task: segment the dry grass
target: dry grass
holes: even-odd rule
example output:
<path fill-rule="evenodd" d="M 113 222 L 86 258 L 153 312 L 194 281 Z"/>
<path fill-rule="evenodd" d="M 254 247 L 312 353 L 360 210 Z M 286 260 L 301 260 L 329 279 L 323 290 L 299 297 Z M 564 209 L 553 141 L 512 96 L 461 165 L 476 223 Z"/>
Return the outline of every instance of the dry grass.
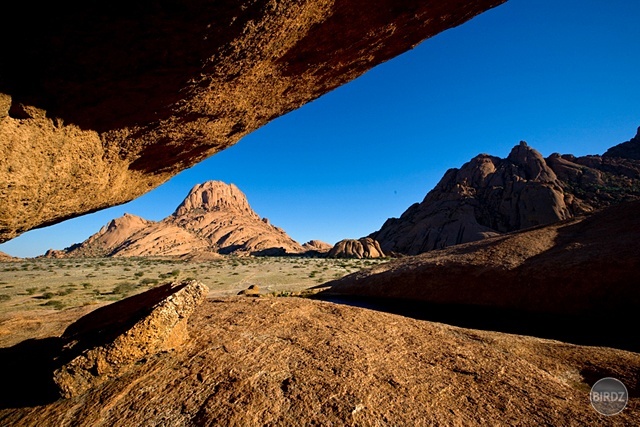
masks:
<path fill-rule="evenodd" d="M 0 263 L 0 315 L 35 310 L 57 310 L 112 302 L 143 291 L 159 284 L 178 279 L 196 278 L 210 288 L 210 296 L 223 296 L 234 295 L 252 285 L 258 285 L 263 294 L 284 295 L 300 292 L 308 288 L 385 261 L 381 260 L 355 260 L 281 257 L 227 257 L 219 260 L 200 262 L 145 258 L 57 259 L 32 259 L 15 262 Z"/>

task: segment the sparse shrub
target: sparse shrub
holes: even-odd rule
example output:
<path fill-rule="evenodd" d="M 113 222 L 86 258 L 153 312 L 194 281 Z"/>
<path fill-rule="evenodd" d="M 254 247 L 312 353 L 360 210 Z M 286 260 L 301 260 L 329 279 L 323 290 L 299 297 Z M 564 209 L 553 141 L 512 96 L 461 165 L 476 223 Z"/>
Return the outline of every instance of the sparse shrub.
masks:
<path fill-rule="evenodd" d="M 2 302 L 7 301 L 11 299 L 11 296 L 7 294 L 0 294 L 0 302 Z"/>
<path fill-rule="evenodd" d="M 139 272 L 134 273 L 134 276 L 138 278 L 142 277 L 145 273 L 143 271 L 139 271 Z"/>
<path fill-rule="evenodd" d="M 60 310 L 64 308 L 65 306 L 66 305 L 62 302 L 58 300 L 50 300 L 46 302 L 40 305 L 42 306 L 46 306 L 51 307 L 57 310 Z"/>
<path fill-rule="evenodd" d="M 141 281 L 141 284 L 144 285 L 155 285 L 159 283 L 159 279 L 145 278 L 144 277 Z"/>
<path fill-rule="evenodd" d="M 52 292 L 46 292 L 40 297 L 43 299 L 50 299 L 54 297 L 56 295 Z"/>
<path fill-rule="evenodd" d="M 61 296 L 65 296 L 70 294 L 74 292 L 74 289 L 70 288 L 66 288 L 68 289 L 64 289 L 57 292 L 56 295 Z"/>
<path fill-rule="evenodd" d="M 92 287 L 92 284 L 88 282 L 84 282 L 80 284 L 84 289 L 88 289 L 88 288 Z"/>
<path fill-rule="evenodd" d="M 135 283 L 127 282 L 126 282 L 118 284 L 113 290 L 113 293 L 116 294 L 126 295 L 136 289 L 137 285 Z"/>
<path fill-rule="evenodd" d="M 32 295 L 36 293 L 37 289 L 38 288 L 32 287 L 34 288 L 28 288 L 27 287 L 26 292 L 28 295 Z"/>

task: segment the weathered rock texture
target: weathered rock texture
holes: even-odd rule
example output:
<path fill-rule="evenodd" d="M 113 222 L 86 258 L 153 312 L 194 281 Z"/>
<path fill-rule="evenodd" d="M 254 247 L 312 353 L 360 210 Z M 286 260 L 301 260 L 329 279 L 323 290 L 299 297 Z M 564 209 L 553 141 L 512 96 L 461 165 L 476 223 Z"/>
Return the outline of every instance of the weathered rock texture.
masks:
<path fill-rule="evenodd" d="M 238 293 L 238 295 L 243 295 L 249 297 L 259 297 L 260 295 L 260 289 L 258 285 L 250 285 L 248 288 L 243 290 Z"/>
<path fill-rule="evenodd" d="M 74 397 L 107 380 L 121 375 L 137 362 L 150 357 L 161 351 L 179 348 L 188 336 L 187 329 L 187 320 L 197 306 L 203 302 L 208 291 L 207 286 L 195 281 L 164 285 L 105 307 L 98 309 L 82 318 L 67 328 L 61 338 L 68 343 L 59 357 L 63 363 L 54 373 L 54 380 L 64 397 Z"/>
<path fill-rule="evenodd" d="M 515 335 L 465 329 L 364 309 L 299 298 L 237 298 L 205 301 L 189 319 L 188 328 L 196 332 L 182 350 L 158 355 L 134 366 L 127 374 L 102 384 L 73 399 L 60 399 L 28 407 L 18 406 L 0 407 L 0 422 L 4 425 L 92 426 L 212 426 L 216 425 L 261 426 L 323 425 L 341 426 L 516 425 L 521 426 L 560 425 L 637 425 L 640 420 L 639 378 L 640 354 L 603 347 L 581 346 Z M 600 416 L 589 404 L 589 390 L 595 381 L 606 376 L 618 377 L 627 387 L 631 396 L 626 410 L 614 417 Z"/>
<path fill-rule="evenodd" d="M 304 249 L 308 252 L 312 252 L 314 251 L 320 254 L 329 252 L 332 249 L 333 245 L 319 240 L 311 240 L 302 245 Z"/>
<path fill-rule="evenodd" d="M 0 243 L 27 230 L 126 202 L 152 189 L 180 171 L 237 142 L 243 135 L 355 78 L 372 67 L 414 47 L 423 40 L 466 21 L 507 0 L 447 1 L 282 0 L 206 1 L 202 0 L 163 2 L 144 0 L 136 2 L 85 3 L 59 2 L 33 7 L 26 3 L 15 4 L 11 17 L 0 27 L 0 39 L 14 41 L 4 47 L 0 75 Z"/>
<path fill-rule="evenodd" d="M 262 218 L 253 211 L 243 193 L 234 185 L 216 181 L 209 181 L 194 187 L 172 215 L 159 222 L 150 221 L 128 214 L 111 222 L 84 242 L 70 247 L 62 251 L 48 252 L 48 256 L 56 257 L 143 256 L 196 256 L 202 259 L 206 254 L 271 255 L 298 254 L 306 251 L 302 246 L 286 234 L 284 230 L 271 224 L 266 218 Z"/>
<path fill-rule="evenodd" d="M 141 230 L 151 226 L 156 223 L 134 215 L 126 213 L 121 217 L 113 220 L 103 227 L 95 234 L 91 236 L 84 242 L 78 245 L 73 246 L 64 251 L 60 251 L 50 250 L 44 255 L 50 257 L 61 257 L 68 253 L 74 253 L 86 257 L 98 257 L 107 256 L 115 251 L 121 246 L 127 242 L 130 237 Z"/>
<path fill-rule="evenodd" d="M 11 261 L 15 260 L 15 258 L 5 253 L 0 251 L 0 261 L 4 262 L 7 261 Z"/>
<path fill-rule="evenodd" d="M 640 199 L 640 160 L 610 156 L 586 156 L 582 157 L 554 154 L 546 158 L 522 141 L 513 148 L 508 157 L 504 159 L 484 154 L 479 155 L 458 169 L 449 169 L 436 187 L 428 193 L 422 202 L 414 204 L 398 218 L 392 218 L 386 221 L 379 231 L 373 233 L 369 236 L 378 240 L 384 253 L 397 253 L 413 255 L 449 246 L 483 239 L 504 233 L 563 220 L 621 202 Z M 618 149 L 619 156 L 625 154 Z"/>
<path fill-rule="evenodd" d="M 359 272 L 326 284 L 329 288 L 324 294 L 407 299 L 442 304 L 475 305 L 528 312 L 568 314 L 599 314 L 603 318 L 620 312 L 633 313 L 640 307 L 640 253 L 638 243 L 640 239 L 640 200 L 606 208 L 585 218 L 577 218 L 550 225 L 429 252 L 413 257 L 406 257 Z"/>
<path fill-rule="evenodd" d="M 367 258 L 379 258 L 385 256 L 378 242 L 370 237 L 357 239 L 345 239 L 336 243 L 332 249 L 328 252 L 327 257 L 332 258 L 356 258 L 360 259 Z"/>
<path fill-rule="evenodd" d="M 626 142 L 617 145 L 607 150 L 603 155 L 603 157 L 625 158 L 629 159 L 640 160 L 640 128 L 639 126 L 636 136 L 630 140 Z"/>

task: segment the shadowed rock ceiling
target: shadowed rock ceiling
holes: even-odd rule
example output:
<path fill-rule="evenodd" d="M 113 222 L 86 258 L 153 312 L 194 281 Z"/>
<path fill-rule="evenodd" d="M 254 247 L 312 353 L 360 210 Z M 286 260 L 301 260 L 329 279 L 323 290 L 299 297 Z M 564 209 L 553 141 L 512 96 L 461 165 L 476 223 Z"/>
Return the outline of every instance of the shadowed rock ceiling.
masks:
<path fill-rule="evenodd" d="M 0 70 L 0 243 L 29 230 L 129 201 L 158 186 L 182 170 L 235 143 L 247 133 L 353 79 L 374 66 L 404 52 L 429 37 L 461 23 L 507 0 L 447 1 L 339 0 L 157 1 L 144 0 L 133 2 L 52 2 L 40 6 L 20 2 L 0 31 L 5 44 Z"/>

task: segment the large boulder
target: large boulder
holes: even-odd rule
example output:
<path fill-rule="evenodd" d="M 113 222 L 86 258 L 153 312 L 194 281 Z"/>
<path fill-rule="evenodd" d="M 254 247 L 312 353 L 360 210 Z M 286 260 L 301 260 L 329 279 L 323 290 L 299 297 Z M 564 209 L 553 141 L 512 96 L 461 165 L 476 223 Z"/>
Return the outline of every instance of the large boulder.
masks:
<path fill-rule="evenodd" d="M 328 252 L 327 257 L 332 258 L 356 258 L 360 259 L 367 258 L 376 258 L 385 257 L 385 255 L 377 241 L 371 238 L 367 237 L 356 240 L 357 239 L 344 239 L 335 244 L 333 248 Z"/>
<path fill-rule="evenodd" d="M 167 284 L 96 310 L 85 316 L 67 328 L 61 338 L 66 344 L 58 358 L 59 368 L 54 371 L 54 381 L 59 388 L 61 395 L 68 398 L 78 395 L 106 380 L 120 376 L 134 364 L 161 351 L 178 348 L 188 336 L 186 327 L 188 318 L 204 300 L 208 291 L 206 286 L 196 281 L 177 284 Z"/>
<path fill-rule="evenodd" d="M 447 1 L 440 2 L 377 0 L 284 0 L 206 1 L 202 0 L 163 2 L 144 0 L 133 2 L 61 2 L 38 4 L 14 3 L 11 16 L 0 27 L 0 38 L 7 41 L 0 66 L 0 243 L 28 230 L 132 200 L 168 180 L 172 176 L 231 145 L 251 131 L 357 77 L 374 66 L 408 50 L 425 39 L 464 22 L 507 0 Z"/>

